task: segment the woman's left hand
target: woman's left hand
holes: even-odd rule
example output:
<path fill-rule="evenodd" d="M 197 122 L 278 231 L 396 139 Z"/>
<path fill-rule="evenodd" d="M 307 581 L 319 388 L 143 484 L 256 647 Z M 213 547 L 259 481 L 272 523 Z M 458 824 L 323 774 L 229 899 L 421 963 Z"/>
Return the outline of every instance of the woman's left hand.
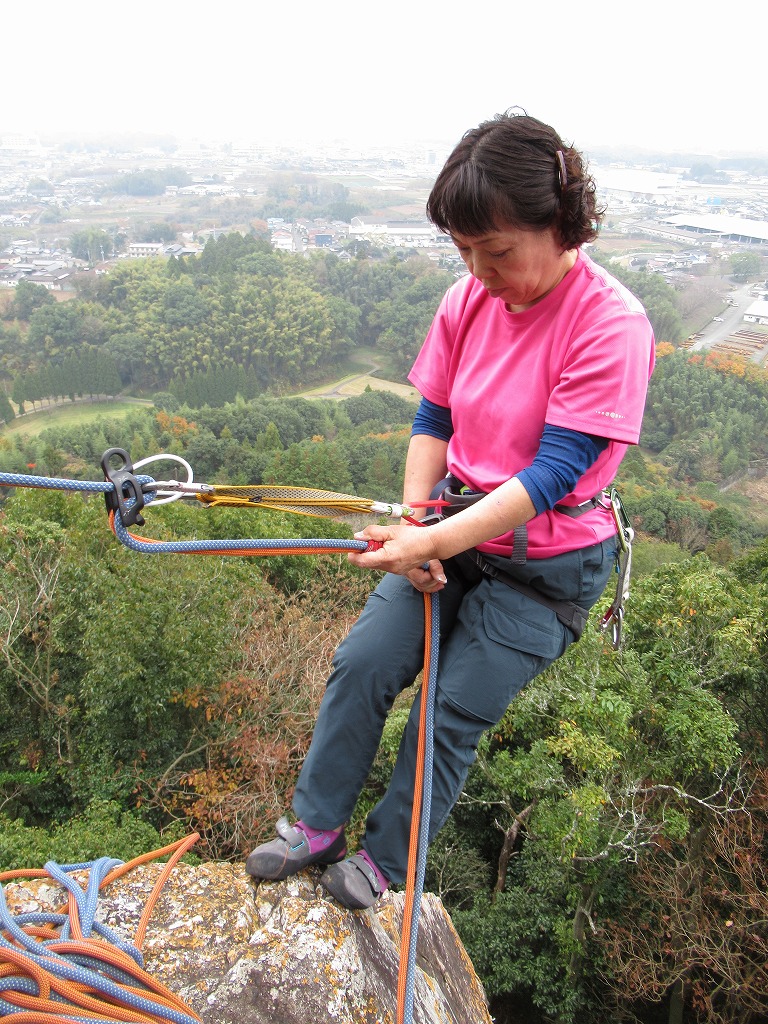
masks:
<path fill-rule="evenodd" d="M 434 540 L 429 527 L 371 525 L 354 535 L 356 539 L 377 542 L 384 545 L 376 550 L 348 553 L 348 559 L 359 567 L 383 571 L 406 576 L 417 590 L 431 592 L 441 589 L 447 583 L 441 562 L 436 556 Z"/>

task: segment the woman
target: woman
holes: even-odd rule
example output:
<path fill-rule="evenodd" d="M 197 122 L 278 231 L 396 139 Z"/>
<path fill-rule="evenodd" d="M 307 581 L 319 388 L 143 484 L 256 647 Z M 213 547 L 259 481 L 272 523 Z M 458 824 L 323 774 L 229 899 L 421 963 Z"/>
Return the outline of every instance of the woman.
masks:
<path fill-rule="evenodd" d="M 423 397 L 414 422 L 405 471 L 404 502 L 422 501 L 444 491 L 456 499 L 455 514 L 431 518 L 428 525 L 369 526 L 356 536 L 383 542 L 379 550 L 348 555 L 355 565 L 387 572 L 336 654 L 310 748 L 294 792 L 295 825 L 278 821 L 278 838 L 255 849 L 246 870 L 257 878 L 284 878 L 311 863 L 328 864 L 320 883 L 347 908 L 370 907 L 390 884 L 403 882 L 406 876 L 420 699 L 415 700 L 387 793 L 367 818 L 361 851 L 347 859 L 344 831 L 375 756 L 389 708 L 421 670 L 424 644 L 423 592 L 440 592 L 441 651 L 435 698 L 435 739 L 430 841 L 445 822 L 462 789 L 482 733 L 496 724 L 521 688 L 556 659 L 577 639 L 588 609 L 599 599 L 616 561 L 615 521 L 604 495 L 629 444 L 637 444 L 654 348 L 652 330 L 640 302 L 581 251 L 581 245 L 595 239 L 599 222 L 594 183 L 580 155 L 550 127 L 529 116 L 506 113 L 466 133 L 439 174 L 427 203 L 428 217 L 454 240 L 469 272 L 446 293 L 409 377 Z"/>

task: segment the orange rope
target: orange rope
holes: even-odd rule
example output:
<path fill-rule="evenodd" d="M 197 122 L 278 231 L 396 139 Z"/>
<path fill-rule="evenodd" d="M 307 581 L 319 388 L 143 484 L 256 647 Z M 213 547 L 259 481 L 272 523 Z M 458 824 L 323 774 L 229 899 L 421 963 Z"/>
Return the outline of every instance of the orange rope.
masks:
<path fill-rule="evenodd" d="M 11 1024 L 71 1024 L 73 1016 L 122 1024 L 167 1024 L 168 1016 L 163 1010 L 173 1010 L 194 1020 L 201 1020 L 183 1001 L 154 979 L 126 952 L 102 940 L 83 937 L 77 902 L 70 892 L 67 903 L 72 939 L 56 941 L 57 932 L 50 927 L 31 926 L 21 929 L 29 936 L 49 940 L 37 953 L 40 958 L 68 955 L 98 961 L 127 975 L 130 983 L 118 986 L 125 998 L 99 991 L 86 982 L 64 979 L 31 960 L 25 951 L 7 946 L 0 947 L 0 977 L 20 976 L 30 978 L 37 986 L 37 995 L 10 990 L 1 992 L 5 1002 L 19 1007 L 19 1012 L 5 1013 L 2 1017 Z M 100 883 L 101 889 L 140 865 L 170 854 L 150 894 L 138 924 L 134 947 L 141 950 L 149 920 L 163 887 L 177 863 L 200 837 L 195 833 L 161 849 L 140 856 L 113 869 Z M 26 877 L 52 877 L 44 869 L 6 871 L 0 874 L 0 882 Z M 157 1012 L 131 1007 L 131 997 L 139 998 L 157 1007 Z M 73 1013 L 66 1015 L 65 1003 L 72 1007 Z"/>
<path fill-rule="evenodd" d="M 401 945 L 399 963 L 397 999 L 397 1024 L 404 1024 L 405 1002 L 407 976 L 407 968 L 410 952 L 410 940 L 413 915 L 420 826 L 422 812 L 427 709 L 430 697 L 429 690 L 430 670 L 432 649 L 431 640 L 432 608 L 431 595 L 424 592 L 425 620 L 424 665 L 423 672 L 417 751 L 416 776 L 414 782 L 414 789 L 406 884 L 406 893 L 401 932 Z"/>

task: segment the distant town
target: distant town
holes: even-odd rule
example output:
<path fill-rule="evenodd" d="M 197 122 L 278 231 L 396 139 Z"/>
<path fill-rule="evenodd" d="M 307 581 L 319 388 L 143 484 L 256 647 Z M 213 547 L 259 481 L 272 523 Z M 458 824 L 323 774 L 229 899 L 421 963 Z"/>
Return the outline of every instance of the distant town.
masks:
<path fill-rule="evenodd" d="M 316 249 L 334 251 L 342 261 L 370 251 L 416 252 L 462 274 L 464 268 L 450 240 L 425 219 L 423 202 L 449 147 L 426 146 L 363 152 L 339 143 L 304 151 L 300 146 L 235 146 L 133 144 L 123 149 L 113 139 L 107 144 L 44 143 L 32 136 L 0 134 L 0 288 L 14 288 L 24 279 L 59 293 L 74 292 L 84 276 L 105 273 L 116 260 L 188 257 L 201 252 L 207 239 L 235 229 L 268 238 L 276 251 L 300 254 Z M 704 158 L 681 167 L 588 154 L 606 216 L 598 245 L 617 250 L 628 265 L 673 279 L 699 265 L 719 265 L 741 251 L 768 257 L 768 166 L 765 161 L 731 161 L 726 168 Z M 745 322 L 768 325 L 768 294 L 758 286 L 740 312 Z M 301 195 L 311 196 L 324 189 L 342 202 L 348 216 L 329 216 L 322 208 L 302 210 Z M 97 251 L 73 252 L 71 239 L 80 231 L 101 232 Z M 171 166 L 182 181 L 156 187 L 157 176 Z M 145 179 L 155 175 L 155 188 L 148 188 Z"/>

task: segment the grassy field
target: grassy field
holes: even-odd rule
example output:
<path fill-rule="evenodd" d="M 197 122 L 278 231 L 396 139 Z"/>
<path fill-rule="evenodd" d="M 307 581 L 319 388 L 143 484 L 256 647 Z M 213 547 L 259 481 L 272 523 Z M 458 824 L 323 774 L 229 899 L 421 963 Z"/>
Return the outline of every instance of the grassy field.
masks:
<path fill-rule="evenodd" d="M 355 352 L 342 368 L 345 372 L 343 376 L 299 392 L 298 397 L 340 399 L 360 395 L 369 387 L 373 390 L 388 391 L 417 402 L 421 399 L 415 388 L 406 382 L 399 383 L 388 379 L 389 376 L 397 376 L 382 361 L 380 356 L 373 350 L 360 347 Z"/>
<path fill-rule="evenodd" d="M 86 401 L 64 402 L 36 412 L 30 412 L 16 418 L 10 424 L 0 427 L 0 437 L 10 437 L 16 435 L 37 436 L 43 431 L 52 427 L 70 429 L 89 424 L 100 418 L 121 418 L 140 407 L 152 407 L 152 402 L 129 398 L 94 402 Z M 299 393 L 302 397 L 341 399 L 361 394 L 370 386 L 373 390 L 390 391 L 417 402 L 420 396 L 412 385 L 392 382 L 377 375 L 385 371 L 366 349 L 356 354 L 356 358 L 349 360 L 346 367 L 347 373 L 341 378 Z"/>
<path fill-rule="evenodd" d="M 43 431 L 52 427 L 69 429 L 88 424 L 100 418 L 121 418 L 141 407 L 152 407 L 152 402 L 133 399 L 107 401 L 67 403 L 55 406 L 39 411 L 25 414 L 0 429 L 0 436 L 9 437 L 15 435 L 37 436 Z"/>

